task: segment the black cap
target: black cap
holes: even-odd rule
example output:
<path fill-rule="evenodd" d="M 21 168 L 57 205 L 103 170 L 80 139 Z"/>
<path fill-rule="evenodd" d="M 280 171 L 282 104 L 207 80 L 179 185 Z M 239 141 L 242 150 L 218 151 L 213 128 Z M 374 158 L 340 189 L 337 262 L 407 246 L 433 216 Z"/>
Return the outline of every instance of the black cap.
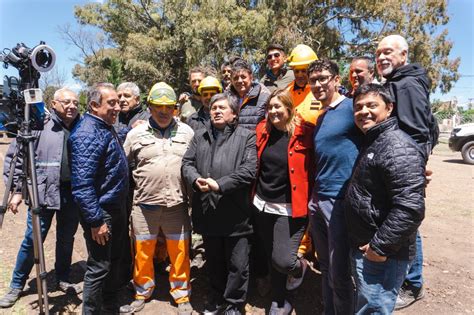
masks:
<path fill-rule="evenodd" d="M 285 50 L 283 46 L 279 44 L 275 43 L 272 43 L 268 45 L 266 49 L 266 53 L 267 53 L 271 50 L 275 49 L 279 50 L 283 52 L 285 52 Z"/>

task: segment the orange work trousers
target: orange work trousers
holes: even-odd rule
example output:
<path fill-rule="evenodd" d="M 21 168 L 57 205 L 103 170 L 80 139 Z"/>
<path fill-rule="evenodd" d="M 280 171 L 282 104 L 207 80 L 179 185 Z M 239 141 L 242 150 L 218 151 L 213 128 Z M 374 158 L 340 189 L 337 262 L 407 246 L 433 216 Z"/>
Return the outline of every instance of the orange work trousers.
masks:
<path fill-rule="evenodd" d="M 158 240 L 157 240 L 160 228 L 164 235 L 166 240 L 166 248 L 171 264 L 169 275 L 170 289 L 170 293 L 177 304 L 181 303 L 188 302 L 191 291 L 190 280 L 190 266 L 189 253 L 190 231 L 190 222 L 186 207 L 180 205 L 173 207 L 155 207 L 157 208 L 134 206 L 132 213 L 132 221 L 135 238 L 135 260 L 133 277 L 136 294 L 135 299 L 147 299 L 152 295 L 155 285 L 155 276 L 153 260 L 155 253 Z"/>

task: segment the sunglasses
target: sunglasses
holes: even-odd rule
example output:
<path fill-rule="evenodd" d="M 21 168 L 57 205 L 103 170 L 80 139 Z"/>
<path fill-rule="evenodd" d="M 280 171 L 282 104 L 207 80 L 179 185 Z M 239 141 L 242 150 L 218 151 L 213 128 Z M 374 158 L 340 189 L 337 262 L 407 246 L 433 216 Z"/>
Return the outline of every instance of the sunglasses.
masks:
<path fill-rule="evenodd" d="M 278 58 L 282 55 L 278 52 L 272 54 L 268 54 L 267 56 L 267 60 L 271 60 L 274 56 L 274 58 Z"/>

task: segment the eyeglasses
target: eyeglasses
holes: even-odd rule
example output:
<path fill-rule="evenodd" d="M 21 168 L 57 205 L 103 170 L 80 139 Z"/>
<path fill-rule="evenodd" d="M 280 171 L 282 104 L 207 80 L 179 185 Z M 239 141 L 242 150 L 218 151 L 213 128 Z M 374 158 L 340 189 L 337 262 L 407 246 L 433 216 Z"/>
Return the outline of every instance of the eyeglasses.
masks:
<path fill-rule="evenodd" d="M 71 103 L 75 106 L 77 107 L 79 104 L 80 103 L 76 100 L 73 100 L 68 99 L 64 100 L 54 100 L 58 102 L 59 102 L 64 105 L 66 106 L 71 104 Z"/>
<path fill-rule="evenodd" d="M 267 60 L 271 60 L 274 56 L 274 58 L 278 58 L 282 55 L 278 52 L 272 54 L 268 54 L 267 56 Z"/>
<path fill-rule="evenodd" d="M 222 70 L 222 74 L 229 73 L 231 73 L 231 70 L 227 69 L 223 69 L 225 70 Z"/>
<path fill-rule="evenodd" d="M 310 77 L 309 80 L 310 85 L 315 85 L 317 81 L 318 82 L 322 85 L 328 84 L 334 77 L 335 76 L 332 75 L 328 76 L 324 76 L 314 77 Z"/>

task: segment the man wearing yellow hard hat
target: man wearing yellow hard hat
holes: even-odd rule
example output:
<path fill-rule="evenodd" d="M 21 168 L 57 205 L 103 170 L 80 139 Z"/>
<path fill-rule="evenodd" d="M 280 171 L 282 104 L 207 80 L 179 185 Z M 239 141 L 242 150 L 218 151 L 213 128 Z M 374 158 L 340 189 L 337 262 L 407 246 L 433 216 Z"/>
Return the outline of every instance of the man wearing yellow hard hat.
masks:
<path fill-rule="evenodd" d="M 187 119 L 187 123 L 195 132 L 202 128 L 210 128 L 210 123 L 209 104 L 211 99 L 215 94 L 222 93 L 222 87 L 218 79 L 211 76 L 206 76 L 200 83 L 198 89 L 198 93 L 201 97 L 201 101 L 202 105 L 198 111 L 194 113 Z"/>
<path fill-rule="evenodd" d="M 316 100 L 311 92 L 310 86 L 308 83 L 308 76 L 307 71 L 309 64 L 318 59 L 316 53 L 309 46 L 302 44 L 298 44 L 292 51 L 288 59 L 289 65 L 293 71 L 295 78 L 287 88 L 292 96 L 293 101 L 296 112 L 305 121 L 315 125 L 320 112 L 321 106 L 320 102 Z"/>
<path fill-rule="evenodd" d="M 161 230 L 166 239 L 166 245 L 171 264 L 171 268 L 169 273 L 170 293 L 178 305 L 178 315 L 191 315 L 192 307 L 188 300 L 191 291 L 190 278 L 189 244 L 191 227 L 188 211 L 188 203 L 187 194 L 181 178 L 181 161 L 194 134 L 193 130 L 187 125 L 174 118 L 173 113 L 177 100 L 175 92 L 168 84 L 161 82 L 154 85 L 150 90 L 147 100 L 151 116 L 147 122 L 139 125 L 129 132 L 124 144 L 124 149 L 129 162 L 135 166 L 132 172 L 135 183 L 133 206 L 131 216 L 131 222 L 135 239 L 135 260 L 133 277 L 134 287 L 136 292 L 135 299 L 131 304 L 121 307 L 120 312 L 137 312 L 143 309 L 146 300 L 150 298 L 155 287 L 155 279 L 153 261 L 158 235 Z"/>

